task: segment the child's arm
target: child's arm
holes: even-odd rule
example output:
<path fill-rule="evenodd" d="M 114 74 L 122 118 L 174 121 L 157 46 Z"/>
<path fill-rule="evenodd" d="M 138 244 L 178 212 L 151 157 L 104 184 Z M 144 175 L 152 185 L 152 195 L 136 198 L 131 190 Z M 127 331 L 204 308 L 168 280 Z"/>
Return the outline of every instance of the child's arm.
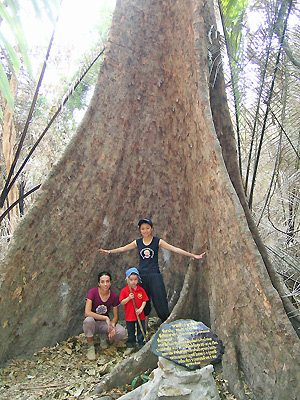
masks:
<path fill-rule="evenodd" d="M 136 314 L 139 315 L 141 314 L 146 304 L 146 301 L 143 301 L 141 307 L 136 310 Z"/>
<path fill-rule="evenodd" d="M 136 240 L 134 240 L 134 241 L 124 246 L 117 248 L 109 250 L 99 249 L 100 253 L 104 255 L 115 254 L 128 251 L 133 249 L 137 247 Z"/>
<path fill-rule="evenodd" d="M 130 293 L 129 296 L 122 300 L 120 302 L 121 305 L 126 305 L 130 300 L 134 298 L 134 294 L 132 293 Z"/>
<path fill-rule="evenodd" d="M 161 239 L 160 238 L 159 246 L 167 250 L 174 252 L 178 254 L 185 255 L 196 259 L 200 259 L 207 253 L 205 252 L 201 253 L 203 254 L 198 255 L 188 252 L 178 247 L 176 247 L 172 245 Z"/>

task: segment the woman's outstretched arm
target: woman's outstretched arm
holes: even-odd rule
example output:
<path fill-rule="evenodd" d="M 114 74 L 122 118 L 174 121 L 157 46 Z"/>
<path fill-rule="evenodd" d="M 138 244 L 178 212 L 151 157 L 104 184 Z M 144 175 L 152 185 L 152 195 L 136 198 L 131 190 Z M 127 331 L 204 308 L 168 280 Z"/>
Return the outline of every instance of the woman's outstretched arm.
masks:
<path fill-rule="evenodd" d="M 134 241 L 124 246 L 117 248 L 109 250 L 101 249 L 99 249 L 100 253 L 104 255 L 113 254 L 115 254 L 132 250 L 136 248 L 137 247 L 136 240 L 134 240 Z"/>
<path fill-rule="evenodd" d="M 188 252 L 178 247 L 176 247 L 172 245 L 161 239 L 160 238 L 159 246 L 167 250 L 183 255 L 188 256 L 195 259 L 200 259 L 207 253 L 205 252 L 204 252 L 199 255 Z"/>

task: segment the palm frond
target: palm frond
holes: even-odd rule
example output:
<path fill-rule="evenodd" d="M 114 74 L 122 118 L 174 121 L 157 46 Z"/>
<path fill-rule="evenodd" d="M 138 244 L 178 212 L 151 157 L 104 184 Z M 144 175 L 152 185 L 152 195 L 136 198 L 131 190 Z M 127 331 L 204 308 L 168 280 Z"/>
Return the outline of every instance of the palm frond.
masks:
<path fill-rule="evenodd" d="M 20 0 L 5 0 L 5 2 L 0 2 L 0 20 L 1 24 L 5 24 L 13 39 L 14 43 L 13 45 L 2 32 L 0 35 L 0 46 L 2 54 L 0 72 L 0 91 L 2 95 L 8 103 L 11 110 L 14 108 L 14 100 L 9 87 L 9 73 L 13 73 L 17 77 L 21 64 L 18 52 L 19 52 L 28 71 L 31 75 L 31 64 L 29 54 L 27 41 L 23 27 L 20 18 Z M 46 14 L 51 21 L 54 22 L 58 11 L 59 1 L 55 0 L 51 1 L 47 0 L 31 0 L 33 6 L 37 16 L 40 17 L 42 11 L 46 12 Z"/>
<path fill-rule="evenodd" d="M 230 62 L 231 73 L 225 85 L 231 89 L 235 95 L 228 97 L 229 102 L 233 99 L 235 103 L 230 105 L 233 121 L 236 126 L 238 149 L 243 171 L 240 175 L 245 175 L 244 186 L 247 195 L 250 186 L 250 197 L 249 202 L 263 240 L 269 249 L 270 255 L 279 274 L 285 274 L 284 281 L 288 288 L 288 296 L 294 299 L 299 290 L 300 206 L 300 131 L 299 127 L 300 111 L 299 107 L 300 71 L 298 64 L 300 57 L 300 13 L 294 1 L 275 0 L 271 2 L 264 0 L 247 6 L 247 12 L 241 11 L 244 21 L 239 18 L 235 18 L 243 28 L 244 37 L 237 35 L 233 29 L 225 36 Z M 224 20 L 230 30 L 230 17 L 234 18 L 229 13 Z M 291 276 L 295 281 L 295 286 L 291 286 Z M 299 295 L 296 302 L 295 306 L 299 308 Z M 232 7 L 235 2 L 228 2 Z M 252 12 L 255 18 L 255 25 L 253 21 Z"/>

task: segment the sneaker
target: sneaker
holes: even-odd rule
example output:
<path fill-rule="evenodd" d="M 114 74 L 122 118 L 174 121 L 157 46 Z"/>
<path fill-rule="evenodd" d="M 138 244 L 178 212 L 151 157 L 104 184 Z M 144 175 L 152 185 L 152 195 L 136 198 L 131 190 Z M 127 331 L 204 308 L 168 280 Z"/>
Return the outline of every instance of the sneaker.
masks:
<path fill-rule="evenodd" d="M 88 360 L 92 361 L 96 359 L 96 357 L 94 345 L 90 345 L 92 346 L 89 346 L 87 352 L 87 356 Z"/>

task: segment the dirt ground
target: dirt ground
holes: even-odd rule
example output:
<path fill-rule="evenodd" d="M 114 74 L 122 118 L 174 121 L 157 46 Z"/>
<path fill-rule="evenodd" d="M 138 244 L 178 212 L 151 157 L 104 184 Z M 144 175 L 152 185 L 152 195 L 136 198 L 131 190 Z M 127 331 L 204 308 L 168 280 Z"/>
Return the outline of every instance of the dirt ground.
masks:
<path fill-rule="evenodd" d="M 104 376 L 108 373 L 125 358 L 124 353 L 126 346 L 125 342 L 114 344 L 103 350 L 99 350 L 99 339 L 94 341 L 97 354 L 97 361 L 90 361 L 86 359 L 87 346 L 84 334 L 71 337 L 66 341 L 58 343 L 54 347 L 44 348 L 34 354 L 31 359 L 13 359 L 5 367 L 0 369 L 0 400 L 30 400 L 47 399 L 85 400 L 116 399 L 146 381 L 150 371 L 141 371 L 141 376 L 137 377 L 125 387 L 117 388 L 106 394 L 93 394 L 95 388 Z M 221 400 L 229 400 L 238 399 L 227 391 L 227 384 L 222 378 L 222 371 L 215 375 L 215 377 Z M 154 317 L 150 324 L 150 334 L 154 333 L 157 328 L 157 321 Z"/>

